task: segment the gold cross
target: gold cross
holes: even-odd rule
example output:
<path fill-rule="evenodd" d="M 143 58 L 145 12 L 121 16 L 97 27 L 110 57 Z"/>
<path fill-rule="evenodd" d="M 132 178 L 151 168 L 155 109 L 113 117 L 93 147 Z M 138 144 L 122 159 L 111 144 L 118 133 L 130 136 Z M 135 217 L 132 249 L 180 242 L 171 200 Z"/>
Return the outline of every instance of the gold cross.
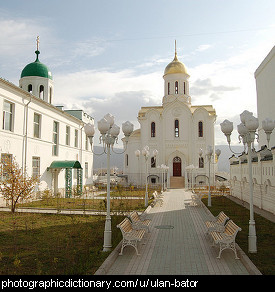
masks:
<path fill-rule="evenodd" d="M 39 49 L 39 44 L 40 40 L 39 42 L 39 37 L 38 35 L 36 40 L 37 44 L 37 52 Z"/>

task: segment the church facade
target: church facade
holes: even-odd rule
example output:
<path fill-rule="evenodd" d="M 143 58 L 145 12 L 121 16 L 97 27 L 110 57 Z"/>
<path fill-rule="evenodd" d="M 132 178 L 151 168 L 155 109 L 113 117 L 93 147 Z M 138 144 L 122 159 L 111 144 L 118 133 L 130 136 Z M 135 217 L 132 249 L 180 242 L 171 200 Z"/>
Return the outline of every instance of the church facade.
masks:
<path fill-rule="evenodd" d="M 63 110 L 63 107 L 53 105 L 54 97 L 54 86 L 52 74 L 46 65 L 40 62 L 39 57 L 38 43 L 37 42 L 36 59 L 34 62 L 30 63 L 22 70 L 18 86 L 0 77 L 0 154 L 2 166 L 7 159 L 15 159 L 24 172 L 29 176 L 34 175 L 40 177 L 40 183 L 36 191 L 42 191 L 46 189 L 52 190 L 56 195 L 59 191 L 63 196 L 71 197 L 74 186 L 81 192 L 82 186 L 92 184 L 93 166 L 93 156 L 88 138 L 86 136 L 83 128 L 86 123 L 94 123 L 94 119 L 81 110 Z"/>
<path fill-rule="evenodd" d="M 168 172 L 165 176 L 169 184 L 183 187 L 192 176 L 196 183 L 207 183 L 209 171 L 209 164 L 205 155 L 207 147 L 211 146 L 214 152 L 214 124 L 216 120 L 216 112 L 212 105 L 192 105 L 189 90 L 189 75 L 185 65 L 179 61 L 175 49 L 175 57 L 165 68 L 163 77 L 164 81 L 164 94 L 161 106 L 156 106 L 142 107 L 138 113 L 138 120 L 140 124 L 140 128 L 134 131 L 130 137 L 125 155 L 124 164 L 124 173 L 130 184 L 144 184 L 146 177 L 146 172 L 149 184 L 161 183 L 163 169 L 159 166 L 164 165 L 169 168 Z M 141 153 L 145 146 L 148 146 L 150 154 L 146 166 L 145 158 Z M 190 165 L 196 166 L 193 175 L 188 169 Z M 213 178 L 214 165 L 212 162 L 210 165 Z M 135 154 L 138 149 L 141 154 L 138 158 Z M 154 158 L 153 150 L 157 150 L 157 154 Z M 202 155 L 198 155 L 201 151 Z"/>

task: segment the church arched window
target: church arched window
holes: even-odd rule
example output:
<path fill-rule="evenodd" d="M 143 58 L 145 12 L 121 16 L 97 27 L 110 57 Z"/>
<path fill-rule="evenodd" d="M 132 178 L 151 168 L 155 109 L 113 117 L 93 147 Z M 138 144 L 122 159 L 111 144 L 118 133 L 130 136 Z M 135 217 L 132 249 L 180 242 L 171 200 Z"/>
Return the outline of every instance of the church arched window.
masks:
<path fill-rule="evenodd" d="M 177 82 L 176 80 L 175 85 L 175 94 L 178 94 L 179 90 L 178 80 Z"/>
<path fill-rule="evenodd" d="M 151 157 L 151 168 L 155 168 L 156 166 L 156 158 L 155 157 Z"/>
<path fill-rule="evenodd" d="M 184 90 L 184 94 L 186 94 L 186 82 L 183 83 Z"/>
<path fill-rule="evenodd" d="M 199 160 L 199 168 L 204 168 L 204 161 L 203 157 L 200 157 Z"/>
<path fill-rule="evenodd" d="M 151 125 L 151 137 L 155 137 L 156 135 L 156 129 L 155 122 L 152 122 Z"/>
<path fill-rule="evenodd" d="M 203 123 L 204 122 L 200 121 L 198 123 L 198 137 L 203 137 Z"/>
<path fill-rule="evenodd" d="M 170 83 L 169 81 L 167 85 L 168 95 L 170 94 Z"/>
<path fill-rule="evenodd" d="M 39 90 L 39 98 L 43 99 L 44 101 L 44 86 L 42 85 L 40 85 Z"/>
<path fill-rule="evenodd" d="M 29 84 L 28 87 L 28 92 L 32 93 L 32 84 Z"/>
<path fill-rule="evenodd" d="M 125 157 L 125 164 L 127 167 L 129 162 L 128 159 L 128 154 L 126 154 Z"/>
<path fill-rule="evenodd" d="M 175 132 L 175 137 L 179 137 L 179 121 L 177 118 L 174 123 L 174 132 L 175 130 L 174 134 Z"/>

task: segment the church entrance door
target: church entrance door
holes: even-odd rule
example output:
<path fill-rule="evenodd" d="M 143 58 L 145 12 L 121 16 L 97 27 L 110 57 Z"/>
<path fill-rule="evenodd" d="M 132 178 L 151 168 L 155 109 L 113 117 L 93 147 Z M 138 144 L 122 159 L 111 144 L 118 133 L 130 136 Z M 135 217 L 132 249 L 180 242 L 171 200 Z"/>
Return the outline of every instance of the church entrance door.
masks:
<path fill-rule="evenodd" d="M 173 160 L 173 176 L 181 176 L 181 158 L 179 157 L 175 157 Z"/>

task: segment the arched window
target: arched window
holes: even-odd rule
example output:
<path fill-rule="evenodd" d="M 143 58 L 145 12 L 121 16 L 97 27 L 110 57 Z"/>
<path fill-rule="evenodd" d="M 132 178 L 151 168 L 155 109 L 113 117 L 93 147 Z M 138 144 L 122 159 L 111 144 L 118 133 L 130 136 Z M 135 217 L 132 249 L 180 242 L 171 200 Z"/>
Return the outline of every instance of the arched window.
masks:
<path fill-rule="evenodd" d="M 28 92 L 32 93 L 32 84 L 29 84 L 28 87 Z"/>
<path fill-rule="evenodd" d="M 156 166 L 156 158 L 155 157 L 151 157 L 151 168 L 155 168 Z"/>
<path fill-rule="evenodd" d="M 204 168 L 204 161 L 203 157 L 200 157 L 199 160 L 199 168 Z"/>
<path fill-rule="evenodd" d="M 168 82 L 168 87 L 167 85 L 168 92 L 168 96 L 170 93 L 170 82 Z"/>
<path fill-rule="evenodd" d="M 175 94 L 178 94 L 179 89 L 178 86 L 178 81 L 176 81 L 175 84 Z"/>
<path fill-rule="evenodd" d="M 151 125 L 151 137 L 155 137 L 156 135 L 156 129 L 155 122 L 152 122 Z"/>
<path fill-rule="evenodd" d="M 128 166 L 128 161 L 129 163 L 128 158 L 128 154 L 126 154 L 125 157 L 125 165 Z"/>
<path fill-rule="evenodd" d="M 198 137 L 203 137 L 203 123 L 201 120 L 198 124 Z"/>
<path fill-rule="evenodd" d="M 43 99 L 44 101 L 44 86 L 42 85 L 40 85 L 39 90 L 39 98 Z"/>
<path fill-rule="evenodd" d="M 174 124 L 175 136 L 175 137 L 179 137 L 179 120 L 176 119 Z"/>
<path fill-rule="evenodd" d="M 186 94 L 186 82 L 183 83 L 184 89 L 184 94 Z"/>

